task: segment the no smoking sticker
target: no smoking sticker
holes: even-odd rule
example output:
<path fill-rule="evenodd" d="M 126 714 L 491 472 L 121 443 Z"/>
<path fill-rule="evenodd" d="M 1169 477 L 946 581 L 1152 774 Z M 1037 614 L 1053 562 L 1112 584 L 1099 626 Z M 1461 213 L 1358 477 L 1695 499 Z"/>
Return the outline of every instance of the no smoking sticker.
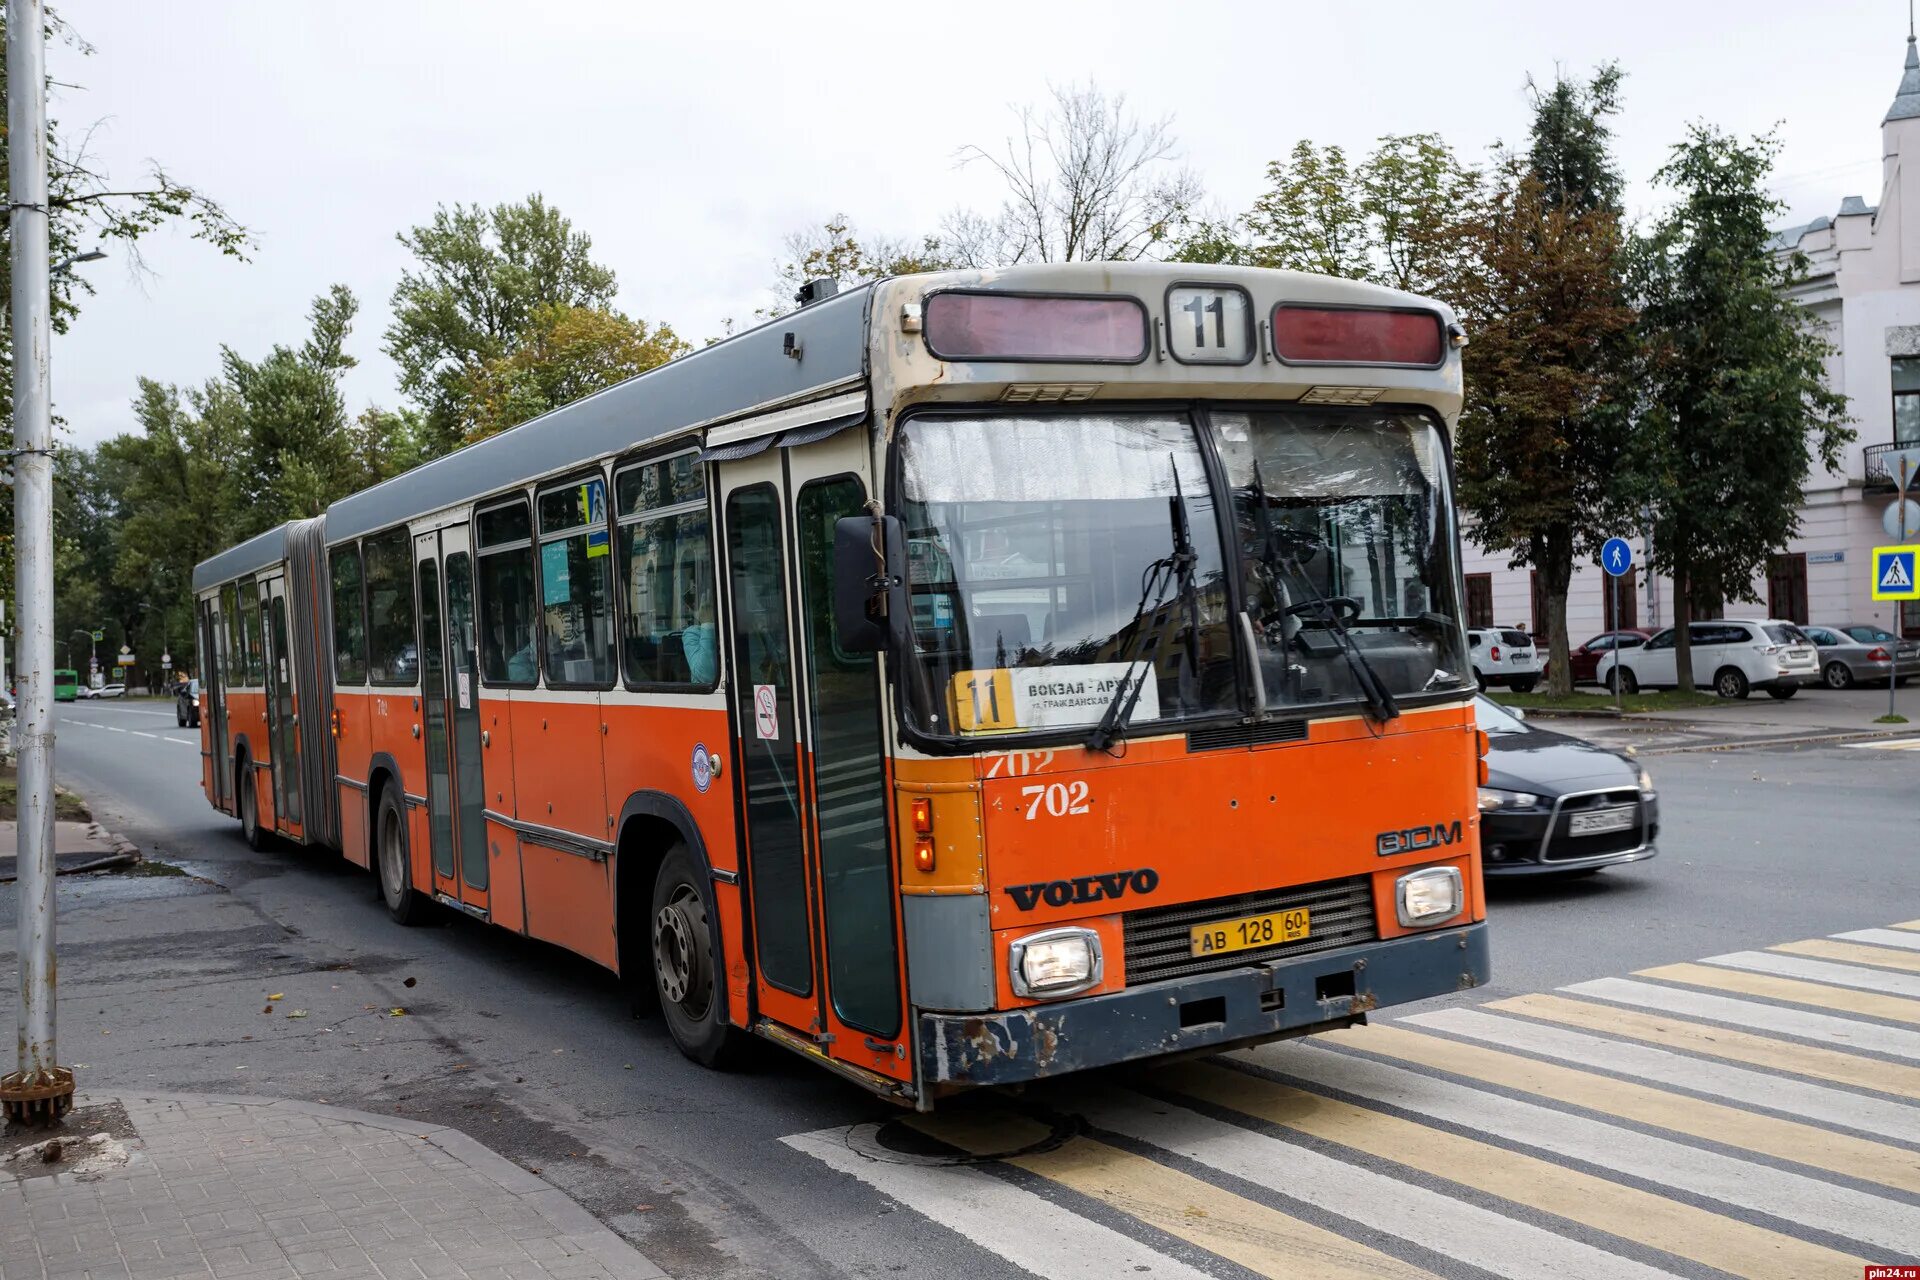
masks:
<path fill-rule="evenodd" d="M 775 739 L 779 738 L 777 715 L 777 696 L 775 686 L 768 684 L 754 685 L 754 713 L 756 733 L 760 739 Z"/>

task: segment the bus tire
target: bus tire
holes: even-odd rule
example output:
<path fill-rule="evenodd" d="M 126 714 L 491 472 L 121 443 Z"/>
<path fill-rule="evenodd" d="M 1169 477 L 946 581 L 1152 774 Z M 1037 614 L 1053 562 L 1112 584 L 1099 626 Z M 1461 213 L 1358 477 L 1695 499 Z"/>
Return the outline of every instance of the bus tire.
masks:
<path fill-rule="evenodd" d="M 711 920 L 710 881 L 701 862 L 682 841 L 670 846 L 656 874 L 649 923 L 654 975 L 662 1013 L 673 1040 L 686 1057 L 705 1066 L 724 1069 L 738 1057 L 742 1036 L 724 1020 L 724 1000 L 718 989 L 718 972 Z"/>
<path fill-rule="evenodd" d="M 376 874 L 383 902 L 392 919 L 405 927 L 423 923 L 428 904 L 424 896 L 410 886 L 408 870 L 410 863 L 406 820 L 399 787 L 391 782 L 382 789 L 376 820 L 375 855 Z"/>
<path fill-rule="evenodd" d="M 236 782 L 239 814 L 243 837 L 250 849 L 257 852 L 266 849 L 268 835 L 260 823 L 256 773 L 250 760 L 243 754 L 239 759 Z"/>

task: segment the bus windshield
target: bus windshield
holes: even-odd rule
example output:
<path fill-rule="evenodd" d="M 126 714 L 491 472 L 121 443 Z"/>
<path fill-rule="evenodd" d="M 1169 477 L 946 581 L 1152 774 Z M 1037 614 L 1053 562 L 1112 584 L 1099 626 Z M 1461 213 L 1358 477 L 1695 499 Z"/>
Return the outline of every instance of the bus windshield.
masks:
<path fill-rule="evenodd" d="M 899 443 L 917 669 L 908 679 L 909 716 L 928 734 L 996 734 L 1093 726 L 1101 720 L 1123 675 L 1146 676 L 1127 720 L 1135 727 L 1235 708 L 1236 696 L 1225 570 L 1218 525 L 1195 428 L 1185 413 L 1004 416 L 922 416 L 903 426 Z M 1153 573 L 1183 535 L 1193 551 L 1176 573 Z"/>
<path fill-rule="evenodd" d="M 1136 734 L 1172 722 L 1241 709 L 1227 573 L 1239 573 L 1268 705 L 1275 709 L 1360 700 L 1355 665 L 1368 667 L 1393 695 L 1465 688 L 1469 672 L 1454 592 L 1453 526 L 1440 433 L 1421 415 L 1289 410 L 1211 415 L 1231 491 L 1232 556 L 1225 554 L 1200 434 L 1186 413 L 915 417 L 899 433 L 902 514 L 907 528 L 914 667 L 908 674 L 905 704 L 913 727 L 933 736 L 976 736 L 1088 728 L 1102 721 L 1122 679 L 1132 674 L 1142 686 L 1123 719 Z"/>
<path fill-rule="evenodd" d="M 1359 668 L 1366 668 L 1395 696 L 1464 688 L 1472 679 L 1456 597 L 1455 533 L 1442 438 L 1435 424 L 1417 413 L 1293 409 L 1217 414 L 1213 418 L 1232 499 L 1245 593 L 1268 707 L 1279 709 L 1360 697 Z"/>

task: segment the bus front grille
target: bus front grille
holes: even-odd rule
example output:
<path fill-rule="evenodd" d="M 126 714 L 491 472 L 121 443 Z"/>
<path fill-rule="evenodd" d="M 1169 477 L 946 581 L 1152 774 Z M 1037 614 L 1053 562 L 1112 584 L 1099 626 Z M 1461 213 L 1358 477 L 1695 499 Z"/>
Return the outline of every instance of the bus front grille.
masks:
<path fill-rule="evenodd" d="M 1129 987 L 1165 979 L 1217 972 L 1376 940 L 1378 936 L 1368 875 L 1364 875 L 1308 885 L 1135 911 L 1123 916 L 1125 980 Z M 1295 909 L 1309 911 L 1310 935 L 1297 941 L 1200 957 L 1191 954 L 1191 930 L 1194 926 Z"/>

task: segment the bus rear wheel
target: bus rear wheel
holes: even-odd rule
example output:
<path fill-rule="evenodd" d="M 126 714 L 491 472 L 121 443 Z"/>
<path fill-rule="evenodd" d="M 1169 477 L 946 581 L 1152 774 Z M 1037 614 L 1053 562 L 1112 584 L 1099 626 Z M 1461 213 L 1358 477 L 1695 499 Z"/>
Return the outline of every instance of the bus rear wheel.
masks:
<path fill-rule="evenodd" d="M 382 789 L 376 824 L 375 859 L 382 899 L 391 918 L 404 927 L 422 923 L 428 905 L 424 897 L 411 887 L 409 875 L 410 864 L 406 822 L 398 786 L 390 784 Z"/>
<path fill-rule="evenodd" d="M 718 992 L 708 879 L 702 864 L 682 842 L 670 847 L 660 866 L 653 889 L 650 932 L 654 974 L 667 1027 L 678 1048 L 687 1058 L 709 1067 L 726 1067 L 738 1056 L 741 1035 L 724 1020 L 724 1000 Z"/>

